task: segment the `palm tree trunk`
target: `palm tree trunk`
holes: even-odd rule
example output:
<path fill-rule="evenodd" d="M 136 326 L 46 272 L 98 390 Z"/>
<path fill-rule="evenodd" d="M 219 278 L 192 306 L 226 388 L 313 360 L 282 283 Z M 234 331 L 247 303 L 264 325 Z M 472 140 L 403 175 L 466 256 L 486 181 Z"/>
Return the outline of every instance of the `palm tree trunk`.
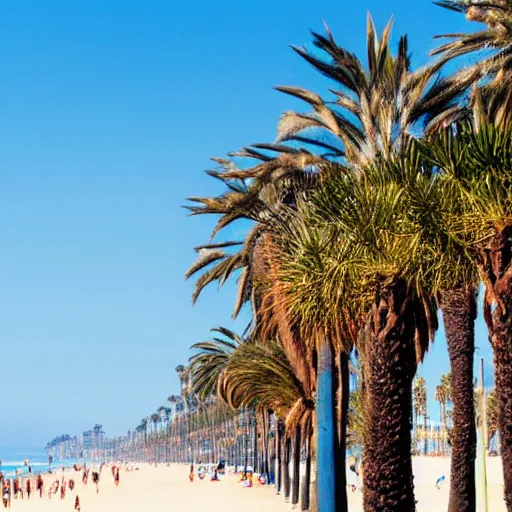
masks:
<path fill-rule="evenodd" d="M 277 431 L 277 466 L 276 489 L 276 493 L 280 495 L 282 485 L 283 469 L 282 461 L 283 457 L 284 445 L 284 426 L 282 420 L 278 420 Z"/>
<path fill-rule="evenodd" d="M 317 396 L 316 410 L 317 414 L 317 467 L 321 472 L 321 478 L 317 478 L 317 500 L 319 512 L 334 512 L 336 508 L 335 440 L 333 407 L 335 398 L 333 391 L 333 362 L 332 347 L 326 339 L 320 339 L 318 349 Z"/>
<path fill-rule="evenodd" d="M 294 443 L 293 454 L 293 467 L 292 490 L 291 502 L 293 506 L 299 502 L 300 481 L 300 472 L 301 450 L 301 429 L 300 425 L 296 425 L 293 439 Z"/>
<path fill-rule="evenodd" d="M 412 470 L 411 449 L 411 428 L 412 382 L 416 369 L 415 332 L 416 322 L 423 308 L 413 296 L 404 281 L 396 281 L 375 298 L 369 325 L 369 338 L 364 349 L 364 382 L 368 413 L 367 424 L 369 440 L 365 447 L 363 463 L 364 479 L 364 512 L 412 512 L 416 511 Z"/>
<path fill-rule="evenodd" d="M 309 512 L 318 512 L 317 485 L 318 468 L 317 459 L 317 437 L 316 432 L 318 431 L 317 427 L 316 412 L 313 418 L 313 431 L 311 436 L 310 451 L 311 464 L 310 493 L 310 501 Z"/>
<path fill-rule="evenodd" d="M 267 483 L 270 483 L 269 458 L 269 415 L 268 411 L 264 411 L 262 420 L 263 420 L 262 436 L 263 448 L 263 471 Z"/>
<path fill-rule="evenodd" d="M 424 455 L 427 455 L 428 453 L 428 442 L 427 423 L 427 414 L 426 407 L 425 405 L 424 422 L 424 431 L 425 435 L 424 444 Z"/>
<path fill-rule="evenodd" d="M 504 481 L 504 494 L 508 512 L 512 512 L 512 393 L 512 355 L 511 351 L 512 343 L 512 316 L 508 319 L 503 321 L 499 326 L 495 320 L 494 324 L 495 332 L 492 344 L 493 345 L 495 369 L 495 384 L 498 400 L 499 409 L 498 416 L 498 422 L 500 435 L 502 460 Z"/>
<path fill-rule="evenodd" d="M 252 432 L 253 440 L 253 470 L 255 473 L 258 469 L 258 424 L 256 412 L 252 412 L 253 426 Z"/>
<path fill-rule="evenodd" d="M 473 370 L 474 344 L 474 325 L 476 317 L 476 308 L 475 291 L 472 285 L 449 290 L 442 294 L 442 309 L 451 369 L 451 380 L 454 426 L 453 430 L 451 464 L 451 480 L 448 512 L 474 512 L 476 507 L 475 484 L 476 432 L 475 420 Z"/>
<path fill-rule="evenodd" d="M 349 384 L 349 356 L 344 352 L 339 352 L 337 359 L 337 377 L 335 380 L 337 387 L 337 402 L 335 407 L 338 412 L 336 433 L 335 467 L 336 479 L 336 512 L 344 512 L 348 510 L 347 493 L 346 464 L 346 442 L 348 418 L 349 397 L 350 393 Z"/>
<path fill-rule="evenodd" d="M 495 378 L 495 385 L 498 404 L 498 425 L 500 434 L 504 483 L 504 493 L 507 510 L 512 512 L 512 343 L 512 226 L 507 226 L 495 234 L 490 244 L 490 249 L 485 253 L 480 269 L 486 288 L 486 299 L 484 303 L 484 316 L 489 329 L 490 340 L 494 354 Z"/>
<path fill-rule="evenodd" d="M 306 453 L 305 474 L 302 480 L 301 487 L 301 511 L 308 511 L 310 503 L 310 493 L 311 471 L 311 436 L 308 436 L 308 439 L 306 441 Z"/>
<path fill-rule="evenodd" d="M 283 462 L 283 475 L 284 493 L 284 497 L 287 502 L 290 495 L 290 481 L 289 466 L 291 447 L 291 440 L 288 436 L 285 442 Z"/>

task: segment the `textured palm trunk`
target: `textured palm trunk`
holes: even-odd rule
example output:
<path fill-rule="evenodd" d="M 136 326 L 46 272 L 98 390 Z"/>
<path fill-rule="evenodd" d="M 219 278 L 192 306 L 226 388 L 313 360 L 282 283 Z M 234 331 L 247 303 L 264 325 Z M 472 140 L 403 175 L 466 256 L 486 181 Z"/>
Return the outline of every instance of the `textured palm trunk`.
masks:
<path fill-rule="evenodd" d="M 313 419 L 313 430 L 311 438 L 311 447 L 310 451 L 311 461 L 311 470 L 310 493 L 310 501 L 309 512 L 318 512 L 317 485 L 318 464 L 317 461 L 317 416 L 314 412 Z"/>
<path fill-rule="evenodd" d="M 289 500 L 291 484 L 290 479 L 289 466 L 291 447 L 291 439 L 287 437 L 285 441 L 284 447 L 283 466 L 283 475 L 284 497 L 287 502 Z"/>
<path fill-rule="evenodd" d="M 476 432 L 475 420 L 473 370 L 474 348 L 474 325 L 476 317 L 476 308 L 475 291 L 472 285 L 444 291 L 441 300 L 445 330 L 451 369 L 451 380 L 453 411 L 453 425 L 451 464 L 451 479 L 448 512 L 474 512 L 476 507 L 475 484 Z"/>
<path fill-rule="evenodd" d="M 293 473 L 292 484 L 291 501 L 292 505 L 297 504 L 299 500 L 300 484 L 300 471 L 301 449 L 301 428 L 299 424 L 295 429 L 293 440 L 294 445 L 293 450 Z"/>
<path fill-rule="evenodd" d="M 335 423 L 336 440 L 335 461 L 336 487 L 336 502 L 335 510 L 338 512 L 344 512 L 348 511 L 347 493 L 346 460 L 348 412 L 350 391 L 349 386 L 349 356 L 345 352 L 341 352 L 337 355 L 336 376 L 335 383 L 337 387 L 336 400 L 335 406 L 337 413 L 337 417 Z"/>
<path fill-rule="evenodd" d="M 276 487 L 276 493 L 280 495 L 282 485 L 283 475 L 283 467 L 282 463 L 284 447 L 284 426 L 282 420 L 278 420 L 277 433 L 277 464 Z"/>
<path fill-rule="evenodd" d="M 512 512 L 512 357 L 511 353 L 512 341 L 512 324 L 510 316 L 507 321 L 501 322 L 499 327 L 495 330 L 499 333 L 495 336 L 494 349 L 495 371 L 495 380 L 496 390 L 499 397 L 499 406 L 498 421 L 500 434 L 502 459 L 504 480 L 504 494 L 508 512 Z M 503 344 L 507 339 L 507 345 Z"/>
<path fill-rule="evenodd" d="M 336 505 L 336 489 L 335 456 L 336 447 L 335 442 L 334 417 L 335 403 L 335 396 L 333 390 L 333 382 L 334 378 L 332 346 L 324 339 L 320 339 L 317 349 L 318 357 L 317 388 L 316 410 L 317 414 L 317 467 L 320 472 L 320 478 L 317 478 L 317 500 L 319 512 L 334 512 Z"/>
<path fill-rule="evenodd" d="M 416 370 L 415 329 L 420 309 L 414 300 L 409 296 L 406 283 L 399 281 L 390 285 L 374 302 L 370 324 L 368 344 L 364 349 L 365 389 L 368 411 L 368 441 L 365 448 L 363 463 L 364 487 L 364 512 L 411 512 L 416 511 L 412 470 L 411 448 L 412 381 Z"/>
<path fill-rule="evenodd" d="M 255 412 L 253 415 L 253 418 L 254 422 L 252 434 L 253 438 L 253 449 L 252 447 L 253 455 L 253 471 L 257 472 L 258 468 L 258 422 L 257 417 Z"/>
<path fill-rule="evenodd" d="M 300 507 L 301 511 L 308 511 L 310 504 L 310 493 L 311 471 L 311 436 L 308 436 L 306 443 L 306 450 L 305 473 L 301 483 L 301 494 Z"/>
<path fill-rule="evenodd" d="M 264 411 L 262 414 L 262 420 L 263 424 L 262 433 L 262 442 L 263 446 L 262 467 L 267 483 L 270 483 L 269 458 L 269 426 L 268 411 Z"/>
<path fill-rule="evenodd" d="M 495 378 L 495 385 L 498 404 L 498 425 L 500 433 L 504 483 L 504 496 L 508 512 L 512 512 L 512 226 L 507 226 L 496 234 L 491 242 L 489 250 L 485 252 L 483 261 L 480 267 L 486 289 L 486 296 L 484 314 L 489 330 L 490 340 L 494 354 Z"/>
<path fill-rule="evenodd" d="M 427 455 L 428 453 L 428 441 L 427 422 L 427 414 L 425 410 L 424 419 L 424 431 L 425 435 L 424 444 L 424 455 Z M 425 408 L 426 410 L 426 405 Z"/>

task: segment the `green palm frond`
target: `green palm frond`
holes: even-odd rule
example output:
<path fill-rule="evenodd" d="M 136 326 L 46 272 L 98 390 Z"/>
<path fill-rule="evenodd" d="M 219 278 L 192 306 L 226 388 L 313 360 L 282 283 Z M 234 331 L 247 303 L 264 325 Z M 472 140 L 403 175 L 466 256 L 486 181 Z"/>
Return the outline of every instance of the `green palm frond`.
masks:
<path fill-rule="evenodd" d="M 232 331 L 223 327 L 219 327 L 211 330 L 224 335 L 224 339 L 216 337 L 209 341 L 196 343 L 191 347 L 196 353 L 189 359 L 191 372 L 193 377 L 193 384 L 194 390 L 200 400 L 203 400 L 216 392 L 219 379 L 222 373 L 225 369 L 232 355 L 243 342 L 242 338 Z"/>
<path fill-rule="evenodd" d="M 408 138 L 416 136 L 421 123 L 425 123 L 428 130 L 433 131 L 465 115 L 465 109 L 455 103 L 473 82 L 467 76 L 466 79 L 439 78 L 440 62 L 412 72 L 407 37 L 400 37 L 397 52 L 394 56 L 390 48 L 391 20 L 379 38 L 370 15 L 367 25 L 367 66 L 356 56 L 338 45 L 327 26 L 325 36 L 313 32 L 313 44 L 327 57 L 323 59 L 313 55 L 304 48 L 294 48 L 296 52 L 320 72 L 337 82 L 340 90 L 332 91 L 336 97 L 334 104 L 327 102 L 316 93 L 298 87 L 282 86 L 276 88 L 280 91 L 305 101 L 312 109 L 312 113 L 285 112 L 279 123 L 277 141 L 298 140 L 312 129 L 328 132 L 340 141 L 340 148 L 335 147 L 338 157 L 343 157 L 360 170 L 381 156 L 387 157 L 399 150 Z M 313 138 L 321 140 L 320 136 Z"/>
<path fill-rule="evenodd" d="M 298 401 L 310 412 L 314 407 L 312 397 L 307 395 L 302 385 L 295 375 L 288 359 L 279 343 L 270 341 L 265 343 L 243 344 L 234 352 L 219 382 L 219 394 L 234 410 L 243 407 L 255 407 L 263 409 L 271 409 L 282 415 L 287 414 Z"/>
<path fill-rule="evenodd" d="M 488 2 L 473 0 L 443 0 L 435 3 L 440 6 L 455 11 L 464 13 L 467 20 L 486 24 L 486 29 L 473 33 L 445 34 L 437 37 L 450 40 L 435 49 L 431 54 L 440 56 L 439 65 L 462 56 L 475 53 L 480 56 L 478 62 L 466 69 L 454 73 L 453 78 L 458 79 L 467 79 L 470 75 L 473 82 L 477 82 L 486 76 L 497 77 L 501 71 L 510 69 L 512 62 L 512 4 L 507 0 L 495 0 Z M 481 51 L 485 50 L 484 54 L 480 55 Z"/>

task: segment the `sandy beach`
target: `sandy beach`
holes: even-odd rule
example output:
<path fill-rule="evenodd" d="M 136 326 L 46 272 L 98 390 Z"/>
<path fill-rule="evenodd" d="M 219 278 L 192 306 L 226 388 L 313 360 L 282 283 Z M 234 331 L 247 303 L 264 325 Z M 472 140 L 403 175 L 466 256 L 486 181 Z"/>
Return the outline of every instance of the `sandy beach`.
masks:
<path fill-rule="evenodd" d="M 229 512 L 233 511 L 254 512 L 281 512 L 292 509 L 291 505 L 284 502 L 283 496 L 276 495 L 274 487 L 264 487 L 242 488 L 235 476 L 222 476 L 220 482 L 201 481 L 196 479 L 192 484 L 188 480 L 188 465 L 172 465 L 168 467 L 161 465 L 157 467 L 141 464 L 138 471 L 129 472 L 123 471 L 120 476 L 120 485 L 116 489 L 109 467 L 103 470 L 98 495 L 90 478 L 87 487 L 81 481 L 80 474 L 73 471 L 65 471 L 66 478 L 73 478 L 77 484 L 74 492 L 67 492 L 66 498 L 62 501 L 57 494 L 49 500 L 46 493 L 42 499 L 33 495 L 30 500 L 12 500 L 11 509 L 15 511 L 54 512 L 73 511 L 75 495 L 79 494 L 82 512 L 145 511 L 185 510 L 190 511 Z M 429 512 L 433 510 L 446 510 L 448 501 L 449 485 L 449 460 L 445 458 L 427 458 L 423 457 L 414 459 L 415 483 L 416 497 L 418 501 L 418 512 Z M 501 473 L 501 460 L 497 458 L 489 458 L 487 462 L 489 486 L 489 510 L 496 512 L 506 512 L 502 496 L 503 489 Z M 352 492 L 348 490 L 349 510 L 355 512 L 362 512 L 362 496 L 360 491 Z M 434 487 L 435 481 L 440 475 L 446 475 L 445 485 L 439 490 Z M 45 475 L 45 486 L 63 474 L 61 470 L 51 476 Z"/>

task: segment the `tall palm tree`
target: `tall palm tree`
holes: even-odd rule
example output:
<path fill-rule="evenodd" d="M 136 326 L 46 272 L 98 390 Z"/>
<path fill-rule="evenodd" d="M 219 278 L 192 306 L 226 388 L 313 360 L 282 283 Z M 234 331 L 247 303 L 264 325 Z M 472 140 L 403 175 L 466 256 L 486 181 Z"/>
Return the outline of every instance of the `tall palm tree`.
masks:
<path fill-rule="evenodd" d="M 398 54 L 395 60 L 391 59 L 388 44 L 390 24 L 384 31 L 381 41 L 377 38 L 373 25 L 369 19 L 368 37 L 369 59 L 368 74 L 356 57 L 338 46 L 328 30 L 327 37 L 314 34 L 316 46 L 327 53 L 332 60 L 326 62 L 300 48 L 295 50 L 321 72 L 338 82 L 341 92 L 336 91 L 335 107 L 331 107 L 316 94 L 294 87 L 280 87 L 282 91 L 305 100 L 313 107 L 314 114 L 285 113 L 278 128 L 278 141 L 301 140 L 313 128 L 329 132 L 340 140 L 343 150 L 333 156 L 341 156 L 359 171 L 376 158 L 393 154 L 417 131 L 421 122 L 426 121 L 424 133 L 430 134 L 462 116 L 460 108 L 453 100 L 470 86 L 474 77 L 470 75 L 434 81 L 443 61 L 414 73 L 410 69 L 406 37 L 401 40 Z M 442 259 L 446 274 L 439 280 L 445 284 L 440 293 L 451 363 L 456 369 L 452 374 L 456 380 L 454 406 L 457 411 L 452 471 L 453 481 L 450 500 L 458 503 L 459 511 L 464 502 L 468 502 L 464 510 L 474 510 L 474 466 L 476 437 L 473 419 L 472 380 L 475 311 L 475 272 L 463 249 L 451 240 L 449 246 L 443 233 L 431 233 L 437 229 L 432 222 L 430 228 L 425 230 L 424 242 L 435 254 L 441 254 L 441 248 L 452 247 Z M 462 266 L 466 272 L 452 271 Z M 339 116 L 340 112 L 347 112 L 345 117 Z M 433 210 L 434 205 L 424 205 Z M 393 77 L 388 79 L 390 70 Z"/>
<path fill-rule="evenodd" d="M 487 418 L 488 440 L 488 446 L 491 440 L 499 430 L 498 425 L 498 414 L 499 410 L 498 407 L 498 403 L 496 395 L 495 390 L 492 390 L 487 397 Z"/>
<path fill-rule="evenodd" d="M 398 172 L 393 178 L 379 165 L 366 169 L 359 177 L 354 173 L 346 173 L 329 180 L 300 215 L 295 215 L 276 236 L 276 243 L 281 249 L 281 264 L 277 276 L 288 293 L 286 307 L 306 334 L 335 338 L 355 321 L 365 327 L 364 335 L 357 343 L 363 366 L 363 385 L 368 413 L 368 443 L 364 450 L 365 487 L 364 492 L 365 510 L 393 509 L 399 505 L 408 510 L 415 509 L 412 476 L 410 437 L 411 424 L 412 382 L 416 369 L 416 363 L 420 361 L 437 325 L 428 293 L 419 277 L 424 274 L 423 263 L 424 254 L 419 247 L 410 247 L 417 234 L 408 222 L 408 206 L 400 186 Z M 422 176 L 417 176 L 414 168 L 414 179 L 421 180 Z"/>
<path fill-rule="evenodd" d="M 432 129 L 450 118 L 443 109 L 463 90 L 458 82 L 436 81 L 436 69 L 425 69 L 414 73 L 410 71 L 406 37 L 401 39 L 397 57 L 392 59 L 388 44 L 390 25 L 385 30 L 381 41 L 377 40 L 373 24 L 369 21 L 368 42 L 370 61 L 370 72 L 368 78 L 364 67 L 355 57 L 336 45 L 330 32 L 326 38 L 315 33 L 315 44 L 327 52 L 333 59 L 333 63 L 322 62 L 301 49 L 296 50 L 322 72 L 339 81 L 344 92 L 338 94 L 338 106 L 357 118 L 356 123 L 351 123 L 325 104 L 319 96 L 299 88 L 280 87 L 281 91 L 303 98 L 314 107 L 315 115 L 286 113 L 281 122 L 278 134 L 281 141 L 292 140 L 322 148 L 325 156 L 345 157 L 357 171 L 381 155 L 387 156 L 400 148 L 414 130 L 414 126 L 428 115 L 430 119 L 429 125 Z M 257 222 L 264 220 L 262 204 L 262 186 L 285 174 L 304 176 L 304 168 L 323 170 L 325 162 L 304 151 L 298 151 L 282 145 L 261 145 L 257 147 L 281 152 L 279 157 L 270 162 L 257 151 L 255 157 L 264 160 L 262 164 L 250 170 L 228 170 L 221 175 L 211 175 L 224 180 L 252 180 L 250 186 L 252 193 L 231 189 L 228 195 L 214 200 L 195 198 L 201 205 L 192 213 L 218 213 L 222 215 L 219 223 L 221 227 L 245 215 Z M 249 297 L 252 265 L 246 260 L 228 258 L 219 273 L 215 268 L 205 274 L 199 285 L 217 278 L 222 283 L 224 274 L 231 274 L 235 268 L 244 268 L 242 276 L 238 305 Z M 307 136 L 304 131 L 314 127 L 327 129 L 336 135 L 342 143 L 337 147 Z M 197 268 L 201 269 L 216 261 L 223 262 L 224 255 L 214 252 L 218 247 L 211 245 Z M 319 381 L 326 393 L 318 393 L 319 398 L 325 396 L 324 404 L 331 403 L 327 396 L 333 392 L 327 383 L 333 372 L 322 372 L 327 376 Z M 333 359 L 328 353 L 329 344 L 322 343 L 324 348 L 319 354 L 324 361 L 319 367 L 324 371 Z M 296 195 L 278 194 L 281 199 L 273 204 L 296 203 Z M 321 500 L 329 511 L 331 507 L 330 495 Z M 344 408 L 348 408 L 348 393 L 345 393 Z M 255 156 L 254 150 L 246 149 L 250 156 Z M 338 485 L 344 495 L 345 484 Z M 342 459 L 339 467 L 344 469 L 345 465 Z M 328 410 L 325 422 L 330 423 Z M 242 213 L 252 203 L 248 213 Z"/>
<path fill-rule="evenodd" d="M 512 401 L 512 336 L 510 326 L 512 315 L 512 287 L 510 257 L 512 250 L 512 223 L 510 216 L 512 198 L 508 184 L 512 165 L 512 131 L 505 117 L 494 117 L 497 113 L 509 111 L 510 103 L 506 110 L 496 109 L 495 96 L 488 91 L 483 94 L 475 89 L 473 100 L 473 122 L 460 128 L 456 133 L 450 131 L 433 146 L 433 160 L 440 170 L 440 175 L 446 186 L 446 193 L 455 195 L 463 206 L 462 214 L 452 215 L 452 233 L 467 246 L 467 252 L 472 258 L 485 285 L 484 316 L 488 326 L 491 343 L 494 352 L 496 389 L 500 406 L 499 421 L 502 443 L 505 496 L 508 509 L 512 511 L 512 412 L 509 405 Z M 510 86 L 510 81 L 495 87 L 496 95 L 503 98 L 503 90 Z"/>
<path fill-rule="evenodd" d="M 446 452 L 445 438 L 448 432 L 448 426 L 447 422 L 448 416 L 447 411 L 448 403 L 451 399 L 451 393 L 450 374 L 443 374 L 441 377 L 441 381 L 439 385 L 435 387 L 435 400 L 439 402 L 440 406 L 440 419 L 442 426 L 442 438 L 443 442 L 442 447 L 442 451 Z"/>
<path fill-rule="evenodd" d="M 424 377 L 419 377 L 414 381 L 413 392 L 413 398 L 415 406 L 415 412 L 417 416 L 423 416 L 424 426 L 423 430 L 424 438 L 424 446 L 423 450 L 425 455 L 427 454 L 428 450 L 427 420 L 427 396 L 426 383 Z"/>
<path fill-rule="evenodd" d="M 216 338 L 210 342 L 197 344 L 192 347 L 199 351 L 191 358 L 194 375 L 201 377 L 195 382 L 195 389 L 200 397 L 215 393 L 236 411 L 248 407 L 264 412 L 272 410 L 285 421 L 288 432 L 294 432 L 299 449 L 294 452 L 300 455 L 300 436 L 304 435 L 307 439 L 311 439 L 312 431 L 314 405 L 311 388 L 306 388 L 297 377 L 280 343 L 274 342 L 242 342 L 238 336 L 231 333 L 231 338 L 240 340 L 237 344 L 231 344 L 226 351 L 226 341 Z M 298 502 L 299 474 L 294 474 L 293 485 L 297 495 L 293 501 Z M 209 379 L 201 378 L 205 374 L 211 375 Z M 309 490 L 309 479 L 304 484 Z M 300 461 L 294 465 L 298 471 Z"/>

